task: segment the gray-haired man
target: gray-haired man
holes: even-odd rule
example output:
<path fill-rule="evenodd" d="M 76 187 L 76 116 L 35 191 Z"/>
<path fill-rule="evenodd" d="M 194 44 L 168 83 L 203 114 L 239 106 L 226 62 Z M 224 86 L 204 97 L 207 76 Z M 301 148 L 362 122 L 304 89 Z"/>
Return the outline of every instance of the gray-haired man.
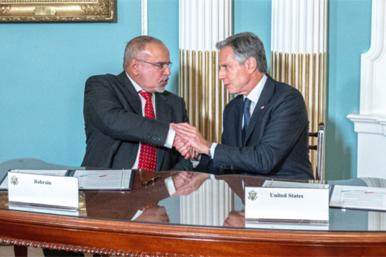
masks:
<path fill-rule="evenodd" d="M 308 156 L 308 117 L 303 97 L 295 88 L 274 80 L 267 75 L 267 67 L 264 46 L 260 39 L 252 33 L 247 32 L 237 34 L 217 43 L 216 47 L 219 49 L 219 77 L 229 92 L 238 95 L 224 108 L 222 143 L 217 145 L 206 140 L 197 129 L 186 123 L 173 126 L 177 134 L 189 140 L 189 144 L 178 149 L 182 155 L 189 154 L 189 147 L 193 147 L 195 151 L 201 154 L 201 159 L 197 169 L 204 170 L 217 174 L 229 173 L 239 173 L 297 179 L 312 179 L 311 167 Z"/>

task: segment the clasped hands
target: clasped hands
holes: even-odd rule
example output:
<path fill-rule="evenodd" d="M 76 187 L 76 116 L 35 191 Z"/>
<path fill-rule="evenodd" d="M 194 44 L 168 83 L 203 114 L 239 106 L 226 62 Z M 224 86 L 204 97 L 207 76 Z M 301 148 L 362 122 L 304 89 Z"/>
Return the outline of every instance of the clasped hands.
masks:
<path fill-rule="evenodd" d="M 210 142 L 205 139 L 198 130 L 198 129 L 194 127 L 187 123 L 171 123 L 170 126 L 174 129 L 176 133 L 173 145 L 176 149 L 185 159 L 196 160 L 200 154 L 209 154 L 209 150 Z"/>

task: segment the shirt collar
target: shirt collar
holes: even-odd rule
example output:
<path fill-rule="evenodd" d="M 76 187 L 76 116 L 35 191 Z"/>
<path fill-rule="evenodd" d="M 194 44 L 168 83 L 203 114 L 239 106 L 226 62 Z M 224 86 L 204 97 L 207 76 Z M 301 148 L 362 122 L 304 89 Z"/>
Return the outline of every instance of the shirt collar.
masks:
<path fill-rule="evenodd" d="M 268 77 L 264 74 L 260 81 L 258 83 L 246 97 L 250 100 L 254 103 L 257 104 L 258 101 L 265 85 L 267 78 Z M 243 98 L 244 100 L 245 98 L 245 97 Z"/>
<path fill-rule="evenodd" d="M 144 90 L 129 76 L 130 75 L 126 72 L 125 71 L 126 75 L 133 85 L 137 93 L 139 93 L 139 91 Z"/>

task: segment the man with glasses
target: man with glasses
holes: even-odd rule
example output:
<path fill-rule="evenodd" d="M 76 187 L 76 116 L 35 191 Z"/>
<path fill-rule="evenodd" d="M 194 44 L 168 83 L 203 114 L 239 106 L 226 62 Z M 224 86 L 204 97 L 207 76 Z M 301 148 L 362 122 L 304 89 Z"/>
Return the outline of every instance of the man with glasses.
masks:
<path fill-rule="evenodd" d="M 183 158 L 173 147 L 177 144 L 183 144 L 183 139 L 178 137 L 171 127 L 171 123 L 187 122 L 187 116 L 183 99 L 165 90 L 171 72 L 169 51 L 162 41 L 150 36 L 139 36 L 129 41 L 126 46 L 124 56 L 123 72 L 118 75 L 111 74 L 92 76 L 86 82 L 84 102 L 84 115 L 87 147 L 82 166 L 102 168 L 120 169 L 124 168 L 156 170 L 165 170 L 174 169 L 178 170 L 191 169 L 191 163 Z"/>

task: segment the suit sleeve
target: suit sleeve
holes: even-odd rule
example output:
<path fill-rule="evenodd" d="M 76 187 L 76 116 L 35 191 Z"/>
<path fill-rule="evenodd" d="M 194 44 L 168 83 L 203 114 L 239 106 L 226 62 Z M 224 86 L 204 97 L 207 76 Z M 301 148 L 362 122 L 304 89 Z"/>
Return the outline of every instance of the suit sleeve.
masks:
<path fill-rule="evenodd" d="M 268 175 L 289 153 L 303 132 L 308 126 L 308 119 L 304 101 L 300 93 L 293 91 L 293 93 L 287 95 L 272 109 L 261 140 L 252 146 L 240 147 L 231 146 L 227 145 L 226 139 L 235 135 L 227 135 L 226 125 L 228 117 L 224 116 L 224 123 L 223 144 L 219 144 L 216 148 L 213 161 L 213 165 L 216 169 L 227 170 L 241 170 L 264 175 Z"/>
<path fill-rule="evenodd" d="M 115 77 L 99 76 L 95 76 L 88 79 L 86 83 L 85 92 L 84 113 L 85 119 L 89 121 L 89 125 L 94 127 L 104 134 L 114 139 L 124 141 L 141 142 L 159 146 L 164 145 L 169 128 L 169 124 L 155 120 L 149 120 L 136 113 L 130 107 L 124 108 L 121 102 L 126 101 L 123 93 L 113 89 L 112 83 L 119 83 L 114 81 Z"/>

